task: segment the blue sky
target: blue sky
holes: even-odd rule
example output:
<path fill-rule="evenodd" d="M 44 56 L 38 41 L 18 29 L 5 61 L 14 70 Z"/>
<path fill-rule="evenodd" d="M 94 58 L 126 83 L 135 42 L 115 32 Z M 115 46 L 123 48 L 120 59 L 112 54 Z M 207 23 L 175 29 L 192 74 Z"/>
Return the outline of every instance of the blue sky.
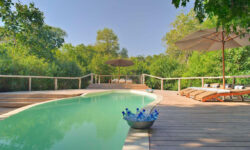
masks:
<path fill-rule="evenodd" d="M 171 28 L 171 22 L 175 21 L 175 17 L 182 11 L 187 12 L 194 6 L 190 4 L 185 8 L 176 9 L 171 3 L 172 0 L 20 0 L 20 2 L 25 3 L 34 2 L 39 9 L 44 12 L 45 18 L 45 22 L 49 25 L 59 27 L 67 32 L 66 43 L 71 43 L 75 45 L 82 43 L 86 45 L 95 43 L 97 30 L 103 29 L 105 27 L 111 28 L 119 37 L 120 48 L 127 48 L 130 56 L 143 55 L 151 55 L 165 52 L 164 42 L 162 42 L 162 38 Z"/>

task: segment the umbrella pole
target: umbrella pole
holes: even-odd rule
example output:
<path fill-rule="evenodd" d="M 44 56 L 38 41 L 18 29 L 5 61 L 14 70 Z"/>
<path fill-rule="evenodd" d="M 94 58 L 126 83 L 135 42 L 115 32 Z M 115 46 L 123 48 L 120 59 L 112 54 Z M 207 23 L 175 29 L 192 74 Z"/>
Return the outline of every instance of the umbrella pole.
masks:
<path fill-rule="evenodd" d="M 224 51 L 225 42 L 224 39 L 224 35 L 222 31 L 222 56 L 223 70 L 223 89 L 225 89 L 225 64 Z"/>
<path fill-rule="evenodd" d="M 120 81 L 120 65 L 118 69 L 119 70 L 119 74 L 118 78 Z"/>

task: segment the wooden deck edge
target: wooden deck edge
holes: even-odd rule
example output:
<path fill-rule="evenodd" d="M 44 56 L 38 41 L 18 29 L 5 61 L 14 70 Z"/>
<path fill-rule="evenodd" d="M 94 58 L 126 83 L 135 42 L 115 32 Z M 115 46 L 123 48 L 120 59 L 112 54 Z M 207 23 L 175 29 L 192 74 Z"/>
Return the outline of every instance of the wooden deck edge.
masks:
<path fill-rule="evenodd" d="M 122 150 L 149 150 L 149 137 L 148 130 L 139 130 L 130 128 L 130 129 L 128 133 L 127 137 L 125 141 L 125 143 Z"/>
<path fill-rule="evenodd" d="M 65 99 L 66 98 L 59 98 L 61 99 L 56 99 L 42 102 L 36 103 L 22 107 L 16 109 L 12 111 L 8 112 L 4 114 L 1 114 L 0 116 L 0 120 L 2 120 L 16 114 L 32 107 L 43 104 L 55 101 L 57 101 Z M 68 96 L 67 98 L 69 98 Z"/>

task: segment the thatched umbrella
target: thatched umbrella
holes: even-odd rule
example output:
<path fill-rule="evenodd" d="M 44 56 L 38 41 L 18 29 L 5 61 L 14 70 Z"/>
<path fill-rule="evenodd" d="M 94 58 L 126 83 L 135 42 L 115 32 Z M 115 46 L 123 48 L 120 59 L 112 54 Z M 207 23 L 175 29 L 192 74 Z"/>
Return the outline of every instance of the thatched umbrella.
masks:
<path fill-rule="evenodd" d="M 119 59 L 113 59 L 115 60 L 110 60 L 105 63 L 108 64 L 112 66 L 117 67 L 119 68 L 119 78 L 120 80 L 120 67 L 125 67 L 134 65 L 134 64 L 131 60 Z"/>
<path fill-rule="evenodd" d="M 244 35 L 246 36 L 242 37 L 234 33 L 228 34 L 223 30 L 221 29 L 216 30 L 216 28 L 214 28 L 212 29 L 201 30 L 193 33 L 187 36 L 183 39 L 175 43 L 180 49 L 185 50 L 195 50 L 206 51 L 221 50 L 222 48 L 222 54 L 223 74 L 223 89 L 225 89 L 225 70 L 224 53 L 224 49 L 240 47 L 250 45 L 249 39 L 250 37 L 249 33 Z"/>

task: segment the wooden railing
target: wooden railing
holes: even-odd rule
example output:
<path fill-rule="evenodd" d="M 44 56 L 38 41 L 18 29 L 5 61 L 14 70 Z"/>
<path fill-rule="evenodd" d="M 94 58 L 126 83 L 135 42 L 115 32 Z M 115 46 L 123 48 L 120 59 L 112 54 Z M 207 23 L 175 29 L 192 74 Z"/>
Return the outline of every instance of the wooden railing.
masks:
<path fill-rule="evenodd" d="M 78 80 L 78 88 L 81 89 L 82 81 L 82 79 L 89 77 L 90 77 L 90 83 L 101 84 L 101 78 L 107 77 L 110 81 L 113 79 L 118 78 L 118 75 L 99 75 L 92 73 L 79 77 L 61 77 L 41 76 L 34 76 L 14 75 L 0 75 L 0 78 L 23 78 L 28 79 L 28 90 L 31 91 L 32 89 L 32 79 L 54 79 L 54 89 L 57 90 L 58 88 L 58 79 L 65 79 L 74 80 Z M 204 80 L 207 79 L 222 79 L 222 76 L 214 77 L 185 77 L 169 78 L 165 78 L 147 74 L 143 74 L 141 75 L 120 75 L 121 78 L 125 78 L 125 80 L 130 79 L 135 77 L 138 83 L 141 84 L 145 84 L 145 77 L 149 77 L 157 79 L 161 81 L 161 90 L 165 89 L 164 88 L 164 81 L 171 80 L 178 80 L 178 91 L 182 90 L 181 89 L 181 80 L 186 80 L 199 79 L 201 80 L 201 85 L 203 88 L 204 84 Z M 235 79 L 238 78 L 250 78 L 250 75 L 239 75 L 237 76 L 225 76 L 226 79 L 230 78 L 233 79 L 233 84 L 235 84 Z"/>
<path fill-rule="evenodd" d="M 196 79 L 200 79 L 201 81 L 201 86 L 204 87 L 204 80 L 207 79 L 220 79 L 224 78 L 222 76 L 214 77 L 187 77 L 171 78 L 164 78 L 160 77 L 147 74 L 142 74 L 142 84 L 145 84 L 145 77 L 147 76 L 152 78 L 159 79 L 161 82 L 161 90 L 165 89 L 164 88 L 164 79 L 165 81 L 168 80 L 178 80 L 178 91 L 182 90 L 181 89 L 181 80 L 185 79 L 187 80 Z M 229 78 L 233 79 L 233 84 L 235 84 L 235 79 L 238 78 L 250 78 L 250 75 L 239 75 L 237 76 L 225 76 L 226 79 Z"/>
<path fill-rule="evenodd" d="M 58 88 L 58 79 L 65 79 L 74 80 L 78 80 L 78 88 L 81 89 L 81 80 L 84 78 L 86 78 L 90 76 L 91 77 L 90 82 L 93 83 L 93 78 L 94 74 L 92 73 L 79 77 L 59 77 L 43 76 L 33 76 L 17 75 L 0 75 L 0 79 L 1 77 L 4 78 L 24 78 L 28 79 L 28 88 L 30 92 L 32 89 L 32 79 L 36 78 L 37 79 L 54 79 L 54 89 L 57 90 Z"/>

